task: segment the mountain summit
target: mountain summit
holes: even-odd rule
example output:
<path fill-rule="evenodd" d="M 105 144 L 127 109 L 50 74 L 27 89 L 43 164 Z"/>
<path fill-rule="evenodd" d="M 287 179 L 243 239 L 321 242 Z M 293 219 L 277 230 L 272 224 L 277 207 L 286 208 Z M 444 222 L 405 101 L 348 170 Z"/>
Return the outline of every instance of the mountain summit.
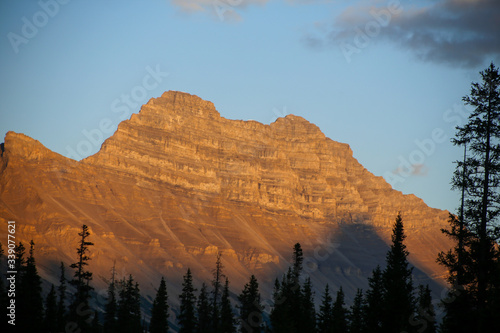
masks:
<path fill-rule="evenodd" d="M 222 118 L 212 103 L 190 94 L 170 91 L 142 106 L 140 112 L 120 123 L 116 132 L 104 142 L 99 152 L 78 162 L 50 151 L 37 141 L 22 134 L 8 132 L 0 151 L 0 221 L 16 220 L 16 238 L 27 244 L 32 238 L 36 245 L 36 258 L 42 277 L 57 285 L 59 261 L 75 262 L 78 234 L 83 223 L 90 227 L 92 246 L 89 269 L 95 273 L 94 285 L 103 289 L 114 262 L 119 278 L 132 273 L 144 291 L 152 293 L 161 276 L 165 276 L 174 303 L 183 276 L 189 266 L 197 280 L 210 279 L 217 252 L 221 252 L 226 272 L 238 292 L 253 272 L 267 286 L 289 266 L 293 244 L 300 242 L 304 250 L 306 269 L 319 291 L 327 282 L 332 286 L 342 285 L 347 294 L 352 296 L 357 287 L 366 287 L 366 279 L 377 264 L 384 262 L 393 222 L 399 210 L 405 223 L 410 260 L 415 266 L 417 279 L 442 282 L 443 268 L 434 263 L 437 253 L 452 246 L 439 230 L 447 225 L 448 212 L 428 207 L 420 198 L 396 191 L 381 177 L 374 176 L 355 159 L 349 146 L 327 138 L 317 126 L 298 116 L 289 115 L 268 125 L 252 121 L 230 120 Z M 7 227 L 0 229 L 0 238 L 6 239 Z"/>

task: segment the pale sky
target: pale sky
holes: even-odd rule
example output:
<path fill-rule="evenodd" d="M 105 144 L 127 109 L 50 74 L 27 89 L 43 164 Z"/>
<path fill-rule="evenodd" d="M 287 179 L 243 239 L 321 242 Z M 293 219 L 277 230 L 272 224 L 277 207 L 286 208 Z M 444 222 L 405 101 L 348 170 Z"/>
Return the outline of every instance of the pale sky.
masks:
<path fill-rule="evenodd" d="M 184 91 L 213 102 L 223 117 L 231 119 L 252 119 L 267 124 L 289 113 L 299 115 L 316 124 L 331 139 L 349 144 L 359 162 L 376 175 L 385 177 L 395 189 L 420 196 L 429 206 L 454 211 L 458 205 L 458 194 L 450 191 L 450 181 L 454 166 L 452 162 L 461 157 L 461 149 L 453 147 L 449 141 L 456 125 L 464 121 L 467 113 L 460 99 L 470 93 L 470 82 L 479 80 L 478 72 L 493 62 L 500 65 L 500 2 L 496 0 L 373 1 L 311 0 L 195 0 L 101 1 L 42 0 L 38 1 L 0 1 L 0 137 L 10 130 L 23 133 L 39 141 L 52 150 L 69 157 L 83 158 L 98 151 L 103 140 L 111 135 L 120 121 L 139 111 L 141 105 L 168 90 Z"/>

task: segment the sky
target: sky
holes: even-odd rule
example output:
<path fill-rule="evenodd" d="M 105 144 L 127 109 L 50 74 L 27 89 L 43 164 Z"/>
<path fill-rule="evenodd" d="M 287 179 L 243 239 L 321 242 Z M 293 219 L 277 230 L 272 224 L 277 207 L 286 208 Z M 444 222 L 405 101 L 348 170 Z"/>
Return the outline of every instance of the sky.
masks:
<path fill-rule="evenodd" d="M 96 153 L 105 139 L 112 135 L 120 121 L 139 111 L 141 105 L 169 90 L 184 91 L 213 102 L 223 118 L 253 120 L 268 124 L 287 114 L 298 115 L 317 125 L 331 139 L 349 144 L 356 159 L 373 174 L 384 177 L 394 188 L 406 194 L 412 193 L 423 199 L 429 206 L 455 212 L 459 202 L 459 194 L 451 190 L 450 183 L 455 161 L 461 158 L 462 150 L 449 143 L 457 125 L 464 124 L 470 111 L 462 102 L 462 97 L 469 94 L 471 83 L 480 81 L 480 74 L 491 62 L 500 65 L 500 2 L 496 0 L 369 1 L 319 0 L 180 0 L 117 1 L 40 0 L 36 1 L 0 1 L 0 143 L 8 131 L 23 133 L 39 141 L 51 150 L 78 160 Z"/>

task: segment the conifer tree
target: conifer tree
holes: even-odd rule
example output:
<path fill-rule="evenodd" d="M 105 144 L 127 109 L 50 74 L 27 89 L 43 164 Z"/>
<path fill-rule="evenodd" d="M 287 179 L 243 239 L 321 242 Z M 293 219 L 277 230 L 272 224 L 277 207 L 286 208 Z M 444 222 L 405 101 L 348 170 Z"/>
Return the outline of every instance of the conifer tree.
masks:
<path fill-rule="evenodd" d="M 92 318 L 89 316 L 94 312 L 90 311 L 89 303 L 90 293 L 94 288 L 90 286 L 90 282 L 92 279 L 92 273 L 85 268 L 89 265 L 88 261 L 92 258 L 88 257 L 89 246 L 95 245 L 87 240 L 90 235 L 88 228 L 85 224 L 82 227 L 82 231 L 78 233 L 80 237 L 79 245 L 77 249 L 78 261 L 70 265 L 71 268 L 75 269 L 74 278 L 70 282 L 76 289 L 73 301 L 70 306 L 70 317 L 71 321 L 75 322 L 82 331 L 89 331 Z"/>
<path fill-rule="evenodd" d="M 333 304 L 332 309 L 332 320 L 333 332 L 338 333 L 348 333 L 348 326 L 349 328 L 348 322 L 349 312 L 345 305 L 345 298 L 344 293 L 342 287 L 340 287 L 337 293 L 336 298 Z"/>
<path fill-rule="evenodd" d="M 402 331 L 410 331 L 409 322 L 415 312 L 415 300 L 413 294 L 414 290 L 412 276 L 412 269 L 409 264 L 407 258 L 409 254 L 404 243 L 406 237 L 404 230 L 403 221 L 399 213 L 393 226 L 392 243 L 386 257 L 386 261 L 387 265 L 382 275 L 383 287 L 383 301 L 382 306 L 384 309 L 384 315 L 382 318 L 382 327 L 384 332 L 393 333 L 398 333 Z"/>
<path fill-rule="evenodd" d="M 195 294 L 194 294 L 196 290 L 193 286 L 193 281 L 191 272 L 189 268 L 188 268 L 187 272 L 183 279 L 182 288 L 183 286 L 182 293 L 179 297 L 180 301 L 180 312 L 178 318 L 178 323 L 180 327 L 179 333 L 195 333 L 197 328 L 196 307 L 196 298 Z"/>
<path fill-rule="evenodd" d="M 454 274 L 454 263 L 460 261 L 465 273 L 472 273 L 472 279 L 464 281 L 452 290 L 455 294 L 461 294 L 457 301 L 445 303 L 447 311 L 444 322 L 456 327 L 449 327 L 450 331 L 456 329 L 464 330 L 467 325 L 481 332 L 487 332 L 496 325 L 497 313 L 492 309 L 500 307 L 499 300 L 491 297 L 500 287 L 496 282 L 500 258 L 498 243 L 500 239 L 500 225 L 498 224 L 500 213 L 500 77 L 498 69 L 492 64 L 485 70 L 480 72 L 482 83 L 472 83 L 470 95 L 463 97 L 464 104 L 474 107 L 465 125 L 457 127 L 456 137 L 452 139 L 454 145 L 467 147 L 469 152 L 464 161 L 457 161 L 457 167 L 452 182 L 454 188 L 462 190 L 464 194 L 462 218 L 459 222 L 474 235 L 470 247 L 464 249 L 457 246 L 462 252 L 452 249 L 449 258 L 456 259 L 449 262 L 438 259 Z M 468 260 L 458 260 L 466 257 Z"/>
<path fill-rule="evenodd" d="M 314 293 L 312 290 L 313 286 L 310 277 L 308 277 L 304 283 L 302 294 L 301 311 L 301 319 L 298 323 L 299 327 L 297 332 L 309 332 L 313 333 L 316 332 L 316 315 L 314 299 Z"/>
<path fill-rule="evenodd" d="M 117 331 L 121 333 L 140 333 L 142 330 L 141 321 L 140 296 L 140 292 L 138 283 L 134 281 L 134 280 L 131 274 L 127 280 L 123 279 L 120 282 L 119 299 L 117 313 Z"/>
<path fill-rule="evenodd" d="M 235 321 L 229 296 L 229 281 L 226 276 L 225 282 L 222 293 L 221 300 L 221 305 L 219 327 L 218 325 L 217 333 L 235 333 L 236 331 L 235 325 Z"/>
<path fill-rule="evenodd" d="M 436 321 L 436 317 L 434 307 L 432 301 L 431 291 L 428 285 L 424 286 L 419 284 L 418 293 L 418 302 L 416 318 L 415 322 L 411 324 L 417 327 L 418 333 L 436 333 L 437 329 Z"/>
<path fill-rule="evenodd" d="M 168 320 L 169 314 L 168 312 L 169 308 L 168 301 L 168 297 L 166 285 L 164 278 L 162 277 L 156 296 L 153 302 L 151 314 L 151 319 L 149 327 L 149 333 L 168 333 Z"/>
<path fill-rule="evenodd" d="M 223 270 L 224 267 L 221 260 L 222 255 L 220 251 L 217 256 L 216 265 L 215 270 L 214 268 L 213 273 L 212 288 L 213 286 L 212 295 L 212 300 L 211 309 L 212 311 L 210 320 L 212 328 L 212 332 L 216 332 L 219 326 L 220 316 L 220 300 L 222 292 L 223 287 L 222 286 L 222 282 L 225 277 Z"/>
<path fill-rule="evenodd" d="M 270 315 L 271 325 L 273 333 L 287 332 L 291 330 L 291 323 L 287 316 L 288 316 L 288 304 L 287 300 L 288 292 L 288 282 L 284 276 L 281 284 L 276 278 L 273 293 L 273 303 L 274 305 Z M 289 274 L 291 271 L 289 268 Z"/>
<path fill-rule="evenodd" d="M 91 324 L 90 332 L 93 333 L 100 333 L 102 328 L 102 326 L 99 320 L 99 314 L 97 310 L 95 311 L 94 311 Z M 107 331 L 106 333 L 108 333 Z"/>
<path fill-rule="evenodd" d="M 16 300 L 17 307 L 16 312 L 16 329 L 25 332 L 33 332 L 38 330 L 42 327 L 43 317 L 43 301 L 41 283 L 41 278 L 38 274 L 35 261 L 34 252 L 34 243 L 31 239 L 30 244 L 29 256 L 26 261 L 26 265 L 23 269 L 23 273 L 20 278 L 16 294 L 17 295 Z"/>
<path fill-rule="evenodd" d="M 115 265 L 113 265 L 111 274 L 111 278 L 108 286 L 107 293 L 107 301 L 105 306 L 104 321 L 103 325 L 104 331 L 108 333 L 112 333 L 116 332 L 117 322 L 116 318 L 117 316 L 117 308 L 116 283 L 115 276 L 116 274 L 115 269 Z"/>
<path fill-rule="evenodd" d="M 45 332 L 56 332 L 57 328 L 57 297 L 55 287 L 52 283 L 51 289 L 46 298 L 45 305 L 45 313 L 43 323 L 43 328 Z"/>
<path fill-rule="evenodd" d="M 366 325 L 369 328 L 370 332 L 376 333 L 380 333 L 384 332 L 382 328 L 382 319 L 385 310 L 382 308 L 383 300 L 383 289 L 382 272 L 380 266 L 378 266 L 372 271 L 372 276 L 368 278 L 368 282 L 369 286 L 365 296 L 365 302 L 366 306 L 365 309 L 364 314 Z"/>
<path fill-rule="evenodd" d="M 16 256 L 15 265 L 15 270 L 17 273 L 17 278 L 21 278 L 25 268 L 26 260 L 24 257 L 25 255 L 25 248 L 22 242 L 18 242 L 20 243 L 15 247 L 15 258 Z"/>
<path fill-rule="evenodd" d="M 322 302 L 319 308 L 319 312 L 317 316 L 317 323 L 318 333 L 333 333 L 332 312 L 332 298 L 330 294 L 329 285 L 327 284 L 323 295 Z"/>
<path fill-rule="evenodd" d="M 260 333 L 262 329 L 263 317 L 262 312 L 261 297 L 258 282 L 255 276 L 251 274 L 250 280 L 244 287 L 243 292 L 237 297 L 240 303 L 239 310 L 240 333 Z"/>
<path fill-rule="evenodd" d="M 212 310 L 211 309 L 211 304 L 210 302 L 206 284 L 202 283 L 198 299 L 197 306 L 198 320 L 197 333 L 203 333 L 210 332 L 212 328 L 211 317 Z"/>
<path fill-rule="evenodd" d="M 361 289 L 357 289 L 356 295 L 352 304 L 350 312 L 350 320 L 349 333 L 360 333 L 365 332 L 366 327 L 365 324 L 365 306 L 364 302 L 363 293 Z"/>
<path fill-rule="evenodd" d="M 66 288 L 67 290 L 66 283 L 65 270 L 65 266 L 62 261 L 60 264 L 60 276 L 58 290 L 57 312 L 57 316 L 56 323 L 57 331 L 61 332 L 65 330 L 66 314 Z"/>

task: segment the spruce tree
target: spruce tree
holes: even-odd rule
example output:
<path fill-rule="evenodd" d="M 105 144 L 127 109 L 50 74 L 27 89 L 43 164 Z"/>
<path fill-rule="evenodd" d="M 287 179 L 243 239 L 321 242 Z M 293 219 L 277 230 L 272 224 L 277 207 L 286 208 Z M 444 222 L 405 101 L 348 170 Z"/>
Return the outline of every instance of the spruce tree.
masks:
<path fill-rule="evenodd" d="M 382 319 L 385 311 L 382 306 L 383 302 L 383 289 L 384 287 L 382 279 L 382 272 L 380 266 L 378 266 L 372 271 L 372 276 L 368 278 L 368 284 L 369 286 L 365 296 L 365 305 L 366 303 L 364 314 L 366 325 L 369 328 L 370 332 L 376 333 L 380 333 L 384 332 L 382 328 Z"/>
<path fill-rule="evenodd" d="M 211 317 L 212 311 L 206 284 L 202 283 L 198 299 L 197 306 L 198 320 L 197 333 L 203 333 L 210 332 L 212 328 Z"/>
<path fill-rule="evenodd" d="M 117 313 L 117 331 L 121 333 L 140 333 L 142 330 L 141 321 L 140 296 L 140 292 L 138 283 L 134 281 L 134 280 L 131 274 L 127 280 L 123 279 L 120 282 L 119 299 Z"/>
<path fill-rule="evenodd" d="M 178 333 L 195 333 L 197 328 L 196 307 L 196 298 L 195 294 L 194 294 L 196 290 L 193 286 L 192 274 L 189 268 L 188 268 L 187 272 L 183 279 L 182 288 L 183 286 L 182 293 L 179 297 L 180 301 L 180 312 L 178 318 L 178 323 L 180 328 Z"/>
<path fill-rule="evenodd" d="M 65 330 L 66 318 L 66 288 L 67 290 L 66 283 L 65 270 L 65 266 L 62 261 L 60 264 L 60 274 L 58 290 L 57 312 L 57 316 L 56 323 L 57 331 L 61 332 Z"/>
<path fill-rule="evenodd" d="M 250 280 L 244 287 L 243 292 L 237 297 L 240 303 L 239 311 L 240 333 L 260 333 L 262 330 L 263 317 L 262 312 L 261 297 L 258 282 L 255 276 L 251 274 Z"/>
<path fill-rule="evenodd" d="M 234 333 L 236 332 L 234 315 L 232 309 L 229 292 L 229 281 L 226 276 L 225 282 L 222 293 L 220 307 L 221 305 L 220 315 L 220 319 L 217 331 L 217 333 Z"/>
<path fill-rule="evenodd" d="M 45 332 L 56 332 L 57 328 L 57 297 L 55 287 L 52 283 L 51 289 L 46 298 L 45 305 L 45 313 L 43 323 L 43 328 Z"/>
<path fill-rule="evenodd" d="M 23 269 L 23 273 L 19 281 L 16 292 L 16 302 L 17 306 L 16 313 L 16 329 L 23 332 L 34 332 L 38 330 L 42 327 L 43 317 L 43 302 L 41 282 L 41 278 L 38 274 L 35 261 L 34 252 L 34 243 L 31 239 L 30 244 L 29 256 L 26 261 L 26 265 Z"/>
<path fill-rule="evenodd" d="M 329 285 L 327 284 L 324 292 L 321 304 L 319 308 L 319 312 L 317 316 L 317 333 L 333 333 L 332 314 L 332 298 L 330 294 Z"/>
<path fill-rule="evenodd" d="M 168 332 L 168 320 L 169 314 L 168 312 L 169 308 L 168 301 L 168 297 L 166 285 L 164 278 L 162 277 L 156 296 L 153 302 L 151 314 L 151 319 L 149 327 L 149 333 L 164 333 Z"/>
<path fill-rule="evenodd" d="M 272 330 L 273 333 L 279 333 L 291 331 L 291 323 L 288 317 L 288 301 L 287 296 L 289 296 L 288 287 L 288 283 L 284 276 L 281 284 L 276 278 L 273 293 L 273 308 L 270 315 L 270 318 Z M 291 272 L 289 269 L 289 273 Z"/>
<path fill-rule="evenodd" d="M 333 304 L 332 309 L 332 322 L 333 332 L 338 333 L 348 333 L 348 326 L 349 328 L 348 322 L 349 312 L 345 305 L 345 296 L 342 287 L 340 287 L 337 293 L 336 298 Z"/>
<path fill-rule="evenodd" d="M 384 309 L 384 315 L 382 318 L 382 327 L 385 333 L 398 333 L 402 331 L 410 331 L 409 322 L 415 312 L 415 307 L 414 290 L 412 276 L 412 270 L 407 259 L 409 254 L 404 243 L 406 237 L 404 230 L 403 221 L 399 213 L 393 226 L 392 243 L 386 257 L 386 267 L 382 274 L 383 288 L 383 301 L 382 306 Z"/>
<path fill-rule="evenodd" d="M 365 323 L 365 306 L 362 289 L 357 289 L 356 295 L 352 304 L 350 312 L 350 317 L 349 323 L 350 321 L 349 332 L 352 333 L 364 333 L 366 328 Z"/>
<path fill-rule="evenodd" d="M 465 194 L 462 224 L 475 236 L 464 254 L 470 262 L 464 261 L 465 271 L 473 274 L 473 279 L 459 286 L 459 292 L 463 294 L 458 300 L 466 302 L 457 306 L 448 302 L 445 322 L 453 323 L 453 318 L 457 318 L 462 323 L 461 328 L 468 325 L 481 332 L 489 332 L 496 324 L 497 314 L 493 309 L 499 307 L 500 300 L 490 297 L 500 288 L 496 281 L 500 259 L 500 254 L 498 243 L 500 236 L 500 227 L 498 223 L 500 214 L 500 135 L 500 73 L 493 63 L 481 73 L 482 83 L 471 83 L 471 93 L 463 98 L 464 103 L 474 108 L 468 118 L 468 122 L 462 126 L 457 126 L 457 132 L 452 141 L 454 145 L 467 147 L 469 152 L 464 161 L 457 161 L 457 167 L 452 182 L 454 188 L 462 190 Z M 459 256 L 460 252 L 452 251 L 452 255 Z M 468 301 L 473 303 L 466 307 Z M 441 262 L 447 267 L 447 262 Z"/>
<path fill-rule="evenodd" d="M 91 318 L 92 311 L 90 311 L 89 303 L 90 293 L 94 288 L 90 286 L 90 282 L 92 279 L 92 273 L 85 268 L 89 265 L 88 261 L 92 258 L 88 257 L 89 247 L 95 244 L 87 240 L 90 234 L 88 227 L 84 224 L 82 227 L 82 231 L 78 233 L 80 237 L 79 245 L 77 249 L 78 261 L 70 265 L 70 268 L 75 269 L 74 278 L 70 282 L 76 289 L 73 301 L 70 306 L 70 320 L 76 323 L 82 331 L 86 331 L 90 330 Z"/>

